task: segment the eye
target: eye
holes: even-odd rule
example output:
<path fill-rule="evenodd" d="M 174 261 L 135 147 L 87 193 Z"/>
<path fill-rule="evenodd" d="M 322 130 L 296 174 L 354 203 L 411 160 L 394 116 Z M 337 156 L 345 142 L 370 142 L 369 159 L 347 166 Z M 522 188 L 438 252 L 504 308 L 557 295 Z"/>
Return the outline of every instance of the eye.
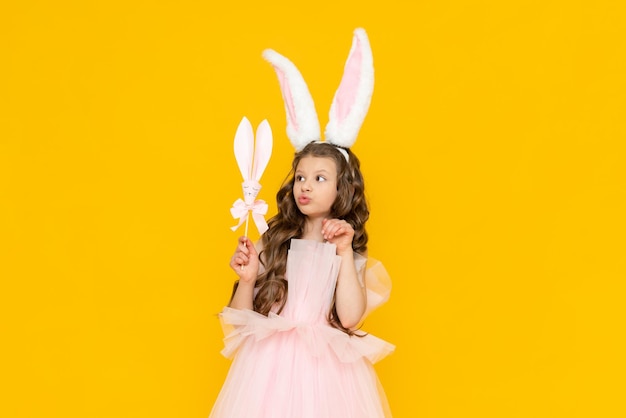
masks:
<path fill-rule="evenodd" d="M 296 175 L 295 178 L 297 182 L 299 182 L 304 181 L 304 177 L 300 175 Z"/>
<path fill-rule="evenodd" d="M 319 182 L 323 182 L 327 180 L 326 179 L 324 176 L 318 175 L 317 177 L 317 181 Z"/>

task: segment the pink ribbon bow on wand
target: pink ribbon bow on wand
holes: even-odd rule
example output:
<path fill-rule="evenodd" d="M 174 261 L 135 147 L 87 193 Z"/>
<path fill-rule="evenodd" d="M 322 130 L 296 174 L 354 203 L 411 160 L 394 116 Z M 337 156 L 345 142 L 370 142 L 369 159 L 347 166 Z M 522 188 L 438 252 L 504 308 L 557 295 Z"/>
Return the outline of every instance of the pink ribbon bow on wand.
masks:
<path fill-rule="evenodd" d="M 269 161 L 272 150 L 272 133 L 268 120 L 263 120 L 256 130 L 256 147 L 252 127 L 248 119 L 244 116 L 238 127 L 234 141 L 235 157 L 244 180 L 242 184 L 244 199 L 237 199 L 229 210 L 234 218 L 239 218 L 239 223 L 231 228 L 234 232 L 245 222 L 245 236 L 248 236 L 248 229 L 249 213 L 252 212 L 252 217 L 260 235 L 269 229 L 264 217 L 268 210 L 268 206 L 264 200 L 255 200 L 261 188 L 259 181 Z"/>

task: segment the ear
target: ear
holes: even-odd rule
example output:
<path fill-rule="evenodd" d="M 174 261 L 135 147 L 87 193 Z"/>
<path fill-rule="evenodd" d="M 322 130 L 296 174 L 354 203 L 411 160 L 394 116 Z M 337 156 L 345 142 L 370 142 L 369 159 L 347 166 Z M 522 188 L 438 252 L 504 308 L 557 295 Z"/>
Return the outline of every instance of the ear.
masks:
<path fill-rule="evenodd" d="M 272 132 L 268 120 L 263 120 L 256 130 L 256 141 L 254 155 L 254 160 L 251 179 L 259 181 L 269 161 L 272 151 L 273 142 L 272 137 Z"/>
<path fill-rule="evenodd" d="M 249 121 L 246 117 L 243 117 L 236 132 L 234 142 L 234 150 L 236 159 L 240 170 L 244 180 L 249 180 L 251 177 L 251 173 L 254 143 L 253 129 Z"/>
<path fill-rule="evenodd" d="M 326 140 L 336 145 L 348 148 L 353 145 L 366 115 L 368 111 L 373 91 L 374 79 L 373 58 L 368 38 L 365 30 L 359 28 L 354 31 L 352 47 L 345 65 L 342 79 L 333 99 L 329 114 L 329 121 L 326 127 L 325 134 Z"/>
<path fill-rule="evenodd" d="M 285 106 L 287 117 L 287 135 L 296 151 L 300 151 L 309 143 L 320 139 L 320 127 L 314 103 L 307 86 L 301 74 L 294 64 L 285 57 L 270 49 L 263 51 L 263 57 L 272 64 L 277 74 Z"/>

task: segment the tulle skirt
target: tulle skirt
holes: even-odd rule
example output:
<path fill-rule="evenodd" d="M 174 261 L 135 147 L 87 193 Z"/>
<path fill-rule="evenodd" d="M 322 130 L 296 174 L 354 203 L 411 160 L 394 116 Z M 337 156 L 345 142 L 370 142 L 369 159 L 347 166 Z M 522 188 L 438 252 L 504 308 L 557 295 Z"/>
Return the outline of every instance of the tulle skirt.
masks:
<path fill-rule="evenodd" d="M 243 311 L 226 308 L 221 319 L 228 323 L 248 323 L 244 325 L 237 325 L 226 340 L 225 355 L 229 356 L 236 352 L 231 368 L 210 417 L 215 418 L 284 418 L 371 418 L 391 416 L 386 397 L 373 368 L 371 359 L 378 359 L 392 351 L 393 346 L 373 336 L 357 337 L 348 335 L 325 324 L 313 325 L 296 325 L 277 315 L 266 317 L 251 311 Z"/>

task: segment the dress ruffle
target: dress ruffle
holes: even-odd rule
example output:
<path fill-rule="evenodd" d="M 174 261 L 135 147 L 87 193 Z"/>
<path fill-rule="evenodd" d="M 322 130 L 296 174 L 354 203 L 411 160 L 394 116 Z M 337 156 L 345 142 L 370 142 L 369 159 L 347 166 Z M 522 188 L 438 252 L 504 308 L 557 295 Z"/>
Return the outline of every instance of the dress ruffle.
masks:
<path fill-rule="evenodd" d="M 267 317 L 251 310 L 242 310 L 226 307 L 219 316 L 226 336 L 224 340 L 225 346 L 221 353 L 228 358 L 233 358 L 239 347 L 248 339 L 259 341 L 269 337 L 276 333 L 293 332 L 303 341 L 313 356 L 317 357 L 326 351 L 322 346 L 328 345 L 341 362 L 348 363 L 356 361 L 364 357 L 374 364 L 394 351 L 394 345 L 372 335 L 351 336 L 326 324 L 319 324 L 295 323 L 271 311 Z"/>

